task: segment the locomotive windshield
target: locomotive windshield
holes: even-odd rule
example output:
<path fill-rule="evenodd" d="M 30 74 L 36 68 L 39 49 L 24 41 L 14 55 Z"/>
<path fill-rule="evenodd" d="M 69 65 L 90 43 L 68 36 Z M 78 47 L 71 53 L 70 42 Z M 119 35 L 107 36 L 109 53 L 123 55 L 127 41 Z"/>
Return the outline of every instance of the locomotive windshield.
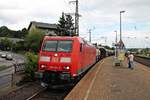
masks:
<path fill-rule="evenodd" d="M 49 40 L 45 41 L 45 42 L 42 49 L 43 51 L 47 51 L 58 52 L 71 52 L 72 48 L 72 41 L 68 40 L 54 41 L 56 40 Z"/>

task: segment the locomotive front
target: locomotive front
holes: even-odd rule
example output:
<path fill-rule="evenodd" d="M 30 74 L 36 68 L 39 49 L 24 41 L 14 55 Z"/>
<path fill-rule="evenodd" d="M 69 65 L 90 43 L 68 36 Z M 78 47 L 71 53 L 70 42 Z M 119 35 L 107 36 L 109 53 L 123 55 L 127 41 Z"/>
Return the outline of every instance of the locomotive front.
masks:
<path fill-rule="evenodd" d="M 72 58 L 73 41 L 72 39 L 58 38 L 45 38 L 41 47 L 38 64 L 39 72 L 41 72 L 42 76 L 42 81 L 47 83 L 51 83 L 53 81 L 63 80 L 67 80 L 71 78 L 71 74 Z"/>

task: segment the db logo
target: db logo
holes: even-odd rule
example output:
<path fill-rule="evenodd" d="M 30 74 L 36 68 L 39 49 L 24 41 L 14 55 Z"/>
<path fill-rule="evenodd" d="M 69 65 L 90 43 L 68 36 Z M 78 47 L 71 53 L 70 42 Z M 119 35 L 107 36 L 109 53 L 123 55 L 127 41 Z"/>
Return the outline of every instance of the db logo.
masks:
<path fill-rule="evenodd" d="M 58 57 L 53 57 L 52 61 L 54 62 L 58 62 L 59 61 Z"/>

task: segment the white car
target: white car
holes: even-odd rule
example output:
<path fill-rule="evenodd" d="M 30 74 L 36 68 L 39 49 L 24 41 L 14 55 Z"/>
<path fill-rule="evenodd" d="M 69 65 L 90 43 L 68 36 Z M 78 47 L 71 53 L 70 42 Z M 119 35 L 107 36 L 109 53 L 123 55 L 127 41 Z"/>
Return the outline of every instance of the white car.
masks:
<path fill-rule="evenodd" d="M 6 60 L 12 60 L 13 59 L 12 54 L 7 54 L 6 56 Z"/>
<path fill-rule="evenodd" d="M 1 56 L 2 58 L 6 58 L 6 54 L 4 53 L 2 53 Z"/>

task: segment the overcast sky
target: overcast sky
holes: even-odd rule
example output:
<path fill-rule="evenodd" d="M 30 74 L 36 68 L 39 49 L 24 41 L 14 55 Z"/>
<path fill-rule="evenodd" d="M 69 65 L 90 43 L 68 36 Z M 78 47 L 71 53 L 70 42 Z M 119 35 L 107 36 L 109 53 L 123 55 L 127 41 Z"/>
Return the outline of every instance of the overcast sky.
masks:
<path fill-rule="evenodd" d="M 112 42 L 116 41 L 115 40 L 115 32 L 113 31 L 117 30 L 119 35 L 119 12 L 125 9 L 125 13 L 122 13 L 122 36 L 123 40 L 127 48 L 128 47 L 134 48 L 137 47 L 150 47 L 150 0 L 79 0 L 79 11 L 82 16 L 80 19 L 80 36 L 83 37 L 88 40 L 88 30 L 91 29 L 92 31 L 92 40 L 93 44 L 95 42 L 103 44 L 112 45 Z M 6 25 L 9 28 L 15 30 L 21 29 L 25 27 L 27 28 L 31 20 L 32 21 L 36 21 L 50 23 L 57 23 L 62 12 L 71 13 L 75 11 L 75 5 L 73 4 L 68 4 L 69 0 L 0 0 L 0 26 Z"/>

